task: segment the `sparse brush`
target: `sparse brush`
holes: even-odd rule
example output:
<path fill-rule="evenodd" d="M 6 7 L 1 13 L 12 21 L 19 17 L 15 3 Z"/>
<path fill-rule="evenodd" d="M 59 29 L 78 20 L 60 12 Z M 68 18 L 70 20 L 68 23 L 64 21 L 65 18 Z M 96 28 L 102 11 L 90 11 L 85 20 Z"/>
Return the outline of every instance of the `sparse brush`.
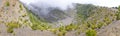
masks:
<path fill-rule="evenodd" d="M 86 36 L 97 36 L 97 34 L 96 30 L 90 29 L 86 31 Z"/>
<path fill-rule="evenodd" d="M 20 10 L 23 10 L 21 3 L 19 6 Z"/>
<path fill-rule="evenodd" d="M 21 25 L 17 22 L 10 22 L 5 25 L 8 27 L 7 32 L 9 33 L 13 33 L 13 29 L 15 28 L 19 28 Z"/>
<path fill-rule="evenodd" d="M 6 5 L 7 7 L 11 5 L 10 4 L 7 0 L 5 7 Z"/>

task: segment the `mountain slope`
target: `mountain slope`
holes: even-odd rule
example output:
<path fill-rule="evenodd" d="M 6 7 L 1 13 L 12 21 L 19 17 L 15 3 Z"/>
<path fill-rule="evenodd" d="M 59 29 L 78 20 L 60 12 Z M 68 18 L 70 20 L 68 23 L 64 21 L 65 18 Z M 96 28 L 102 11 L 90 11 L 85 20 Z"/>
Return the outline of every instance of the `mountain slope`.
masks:
<path fill-rule="evenodd" d="M 23 3 L 22 5 L 19 1 L 20 0 L 3 0 L 2 3 L 1 7 L 0 8 L 0 36 L 83 36 L 87 35 L 89 36 L 89 34 L 91 35 L 90 33 L 92 33 L 95 35 L 97 34 L 99 36 L 113 36 L 117 34 L 117 36 L 119 36 L 118 33 L 120 32 L 115 32 L 119 30 L 119 21 L 115 18 L 119 17 L 115 14 L 119 11 L 116 9 L 110 8 L 98 6 L 95 6 L 91 4 L 80 4 L 74 3 L 77 5 L 73 5 L 77 8 L 75 9 L 69 8 L 65 11 L 64 9 L 64 11 L 59 9 L 60 8 L 49 8 L 50 12 L 51 13 L 46 14 L 49 16 L 45 17 L 44 15 L 44 19 L 47 19 L 45 20 L 52 22 L 50 21 L 54 21 L 56 22 L 51 23 L 44 21 L 41 20 L 38 15 L 41 15 L 42 13 L 41 11 L 40 14 L 36 13 L 33 13 L 37 11 L 32 11 L 33 9 L 29 9 L 29 7 L 25 7 Z M 38 5 L 35 9 L 39 10 L 42 8 L 38 8 Z M 59 21 L 57 21 L 57 20 L 61 20 Z M 56 20 L 53 19 L 58 19 Z M 111 35 L 106 35 L 109 34 Z M 66 17 L 67 15 L 67 19 Z"/>

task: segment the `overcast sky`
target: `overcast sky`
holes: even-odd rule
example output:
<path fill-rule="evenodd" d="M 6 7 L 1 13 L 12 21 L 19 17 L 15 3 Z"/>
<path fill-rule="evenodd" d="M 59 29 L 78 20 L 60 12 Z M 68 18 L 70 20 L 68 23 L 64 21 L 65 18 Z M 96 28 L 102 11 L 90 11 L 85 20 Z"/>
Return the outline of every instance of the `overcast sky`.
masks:
<path fill-rule="evenodd" d="M 28 4 L 32 2 L 34 3 L 35 2 L 44 2 L 50 4 L 56 5 L 57 4 L 64 6 L 69 5 L 67 4 L 75 3 L 88 4 L 92 4 L 102 6 L 110 7 L 114 7 L 120 5 L 120 0 L 19 0 L 21 1 Z"/>

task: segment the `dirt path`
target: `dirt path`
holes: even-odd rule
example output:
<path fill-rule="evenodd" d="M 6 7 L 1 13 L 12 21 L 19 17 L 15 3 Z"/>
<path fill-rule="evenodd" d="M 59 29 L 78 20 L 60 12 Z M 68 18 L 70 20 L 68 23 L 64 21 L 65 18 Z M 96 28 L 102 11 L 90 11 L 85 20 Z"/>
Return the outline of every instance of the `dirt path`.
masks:
<path fill-rule="evenodd" d="M 105 27 L 101 28 L 98 32 L 98 36 L 120 36 L 120 20 L 118 21 L 116 21 Z"/>
<path fill-rule="evenodd" d="M 53 33 L 49 31 L 45 31 L 35 30 L 34 31 L 29 28 L 25 27 L 26 28 L 15 29 L 15 31 L 16 35 L 14 36 L 55 36 L 55 34 L 53 34 Z"/>
<path fill-rule="evenodd" d="M 0 5 L 1 7 L 2 0 L 0 0 Z"/>

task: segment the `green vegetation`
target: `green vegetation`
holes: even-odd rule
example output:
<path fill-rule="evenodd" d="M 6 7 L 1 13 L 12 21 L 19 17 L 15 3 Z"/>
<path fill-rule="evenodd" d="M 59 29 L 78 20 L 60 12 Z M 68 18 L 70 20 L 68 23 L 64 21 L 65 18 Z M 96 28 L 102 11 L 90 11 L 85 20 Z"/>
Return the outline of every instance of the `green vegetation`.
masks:
<path fill-rule="evenodd" d="M 28 12 L 29 18 L 30 16 L 30 21 L 32 22 L 32 26 L 30 27 L 34 30 L 38 30 L 36 29 L 41 30 L 46 30 L 52 27 L 49 26 L 51 25 L 49 25 L 45 22 L 40 21 L 37 17 L 32 14 L 33 13 Z"/>
<path fill-rule="evenodd" d="M 106 24 L 103 22 L 99 22 L 99 24 L 97 24 L 97 28 L 99 28 L 99 29 Z"/>
<path fill-rule="evenodd" d="M 90 29 L 86 31 L 86 36 L 97 36 L 97 32 L 95 30 L 91 29 Z"/>
<path fill-rule="evenodd" d="M 114 18 L 116 14 L 116 12 L 112 10 L 107 8 L 99 7 L 89 4 L 77 4 L 76 8 L 77 10 L 77 15 L 76 20 L 78 23 L 79 24 L 83 24 L 85 22 L 89 28 L 95 29 L 96 28 L 100 28 L 101 27 L 109 24 L 113 21 L 115 20 L 112 20 L 117 18 Z M 82 18 L 84 19 L 86 20 L 82 20 Z M 119 14 L 117 15 L 119 16 Z M 114 13 L 113 14 L 113 12 L 114 12 Z M 118 17 L 118 18 L 119 18 L 120 17 Z M 83 21 L 84 21 L 84 22 L 83 23 Z"/>
<path fill-rule="evenodd" d="M 48 30 L 58 35 L 59 36 L 65 36 L 66 33 L 68 29 L 66 29 L 66 28 L 70 28 L 71 30 L 71 26 L 64 28 L 66 27 L 65 26 L 61 26 L 57 28 L 51 28 L 51 26 L 46 23 L 48 22 L 43 22 L 39 20 L 36 16 L 31 13 L 28 12 L 29 18 L 30 16 L 30 22 L 31 20 L 32 24 L 31 28 L 34 30 L 39 30 L 43 31 L 44 30 Z"/>
<path fill-rule="evenodd" d="M 78 34 L 85 32 L 86 32 L 86 36 L 97 36 L 96 28 L 97 29 L 99 29 L 103 26 L 108 25 L 114 20 L 112 19 L 116 19 L 116 18 L 112 18 L 116 16 L 117 16 L 117 21 L 118 20 L 120 19 L 120 14 L 118 13 L 120 13 L 119 11 L 116 15 L 116 13 L 112 13 L 111 10 L 110 10 L 106 8 L 102 8 L 89 4 L 84 4 L 86 5 L 82 4 L 77 4 L 76 9 L 77 9 L 77 13 L 76 17 L 74 17 L 76 22 L 74 23 L 69 24 L 71 25 L 65 25 L 67 26 L 62 25 L 59 27 L 55 27 L 55 28 L 48 24 L 50 23 L 47 22 L 41 21 L 45 19 L 37 18 L 37 16 L 32 13 L 30 12 L 32 11 L 28 11 L 27 14 L 24 14 L 20 17 L 24 17 L 29 16 L 29 17 L 31 24 L 27 24 L 34 30 L 41 30 L 42 31 L 47 30 L 53 32 L 53 33 L 58 35 L 59 36 L 65 36 L 66 33 L 70 31 L 76 31 L 77 35 Z M 7 31 L 7 32 L 11 33 L 15 32 L 14 31 L 13 32 L 14 28 L 19 28 L 21 25 L 17 22 L 10 22 L 6 24 L 8 28 Z M 66 13 L 58 13 L 61 12 L 65 12 L 58 9 L 53 10 L 50 12 L 53 12 L 48 14 L 54 14 L 59 17 L 55 18 L 51 18 L 55 20 L 59 18 L 63 18 L 67 15 L 62 15 Z M 30 21 L 28 20 L 24 20 L 20 18 L 19 20 L 23 22 L 24 24 L 28 22 L 26 21 Z M 19 5 L 20 11 L 23 10 L 23 6 L 21 4 Z M 9 2 L 8 3 L 7 1 L 6 6 L 9 6 Z M 89 29 L 90 28 L 92 29 Z"/>
<path fill-rule="evenodd" d="M 57 28 L 49 29 L 49 31 L 53 32 L 53 33 L 58 35 L 59 36 L 65 36 L 66 33 L 70 31 L 74 31 L 79 29 L 77 28 L 81 28 L 77 26 L 79 25 L 75 24 L 71 24 L 66 26 L 61 25 L 61 26 Z"/>
<path fill-rule="evenodd" d="M 13 33 L 13 29 L 15 28 L 19 28 L 21 25 L 17 22 L 10 22 L 5 25 L 8 27 L 7 32 L 9 33 Z"/>
<path fill-rule="evenodd" d="M 7 1 L 5 6 L 10 6 L 10 3 Z"/>
<path fill-rule="evenodd" d="M 65 27 L 67 31 L 77 30 L 75 29 L 77 29 L 79 25 L 71 24 L 66 26 Z"/>
<path fill-rule="evenodd" d="M 79 27 L 76 30 L 78 30 L 78 33 L 80 33 L 81 31 L 86 31 L 86 30 L 89 30 L 88 28 L 90 28 L 94 30 L 96 29 L 100 29 L 103 26 L 109 25 L 112 21 L 115 21 L 117 19 L 115 17 L 116 16 L 116 11 L 114 11 L 108 8 L 105 8 L 105 7 L 98 7 L 90 4 L 77 4 L 76 9 L 77 9 L 77 17 L 75 18 L 77 22 L 77 24 L 80 24 Z M 90 30 L 88 33 L 92 31 Z M 91 36 L 93 36 L 92 34 Z M 83 27 L 80 26 L 83 26 Z M 79 28 L 81 28 L 79 29 Z M 79 31 L 79 30 L 81 30 Z M 84 25 L 83 25 L 84 24 Z M 84 27 L 84 28 L 83 28 Z"/>
<path fill-rule="evenodd" d="M 75 17 L 76 20 L 74 21 L 78 21 L 76 23 L 72 23 L 69 25 L 65 25 L 67 26 L 61 25 L 61 26 L 56 28 L 52 28 L 51 25 L 48 24 L 48 22 L 41 21 L 45 19 L 40 20 L 42 19 L 37 18 L 37 16 L 32 13 L 30 12 L 32 11 L 28 11 L 28 15 L 29 17 L 32 24 L 32 25 L 29 24 L 30 27 L 34 30 L 39 30 L 43 31 L 44 30 L 48 30 L 58 35 L 59 36 L 65 36 L 66 33 L 70 31 L 78 31 L 76 33 L 80 34 L 81 33 L 86 31 L 86 36 L 96 36 L 96 32 L 97 33 L 95 29 L 99 29 L 103 26 L 107 25 L 111 23 L 113 19 L 117 19 L 115 18 L 110 18 L 116 16 L 115 14 L 117 13 L 115 13 L 111 14 L 111 11 L 107 11 L 109 10 L 105 8 L 101 8 L 90 4 L 83 5 L 85 4 L 77 4 L 76 8 L 77 10 L 77 17 Z M 8 32 L 12 33 L 13 32 L 13 28 L 18 27 L 18 25 L 11 23 L 8 24 L 12 24 L 8 26 L 9 28 L 8 27 Z M 57 18 L 63 18 L 65 17 L 61 14 L 56 12 L 64 12 L 62 11 L 61 11 L 57 9 L 52 11 L 56 11 L 54 12 L 50 11 L 53 12 L 51 14 L 59 15 L 60 17 Z M 19 5 L 21 11 L 22 9 L 23 11 L 22 5 Z M 28 16 L 25 14 L 23 14 L 22 17 Z M 24 20 L 26 21 L 22 21 L 26 23 L 28 20 Z M 119 16 L 119 14 L 116 15 Z M 89 29 L 90 28 L 92 29 Z"/>
<path fill-rule="evenodd" d="M 75 33 L 79 34 L 86 31 L 87 29 L 86 36 L 96 36 L 96 30 L 94 29 L 99 29 L 103 26 L 107 25 L 111 23 L 113 19 L 117 19 L 115 18 L 110 18 L 115 16 L 114 15 L 117 13 L 112 13 L 111 15 L 111 11 L 107 11 L 110 9 L 97 7 L 96 6 L 89 4 L 83 5 L 85 4 L 77 4 L 76 8 L 77 10 L 77 17 L 75 17 L 77 22 L 75 23 L 71 23 L 70 25 L 64 26 L 63 25 L 57 28 L 53 28 L 49 25 L 48 24 L 47 22 L 43 22 L 34 15 L 32 13 L 28 12 L 29 18 L 30 16 L 30 22 L 31 20 L 32 24 L 31 28 L 34 30 L 48 30 L 58 35 L 59 36 L 65 36 L 66 32 L 73 31 L 78 31 Z M 90 28 L 92 29 L 89 29 Z"/>
<path fill-rule="evenodd" d="M 105 17 L 103 21 L 107 24 L 110 24 L 111 20 L 109 17 Z"/>
<path fill-rule="evenodd" d="M 22 9 L 23 11 L 22 4 L 19 5 L 21 11 Z"/>
<path fill-rule="evenodd" d="M 118 17 L 115 19 L 120 20 L 120 5 L 118 8 L 118 11 L 116 15 Z"/>
<path fill-rule="evenodd" d="M 58 36 L 65 36 L 65 35 L 67 31 L 64 29 L 66 29 L 65 26 L 63 26 L 59 27 L 58 31 L 59 29 Z"/>
<path fill-rule="evenodd" d="M 76 8 L 77 10 L 78 17 L 83 18 L 81 19 L 86 19 L 92 15 L 94 14 L 92 13 L 96 13 L 91 10 L 97 9 L 95 8 L 97 7 L 91 4 L 77 4 Z"/>

